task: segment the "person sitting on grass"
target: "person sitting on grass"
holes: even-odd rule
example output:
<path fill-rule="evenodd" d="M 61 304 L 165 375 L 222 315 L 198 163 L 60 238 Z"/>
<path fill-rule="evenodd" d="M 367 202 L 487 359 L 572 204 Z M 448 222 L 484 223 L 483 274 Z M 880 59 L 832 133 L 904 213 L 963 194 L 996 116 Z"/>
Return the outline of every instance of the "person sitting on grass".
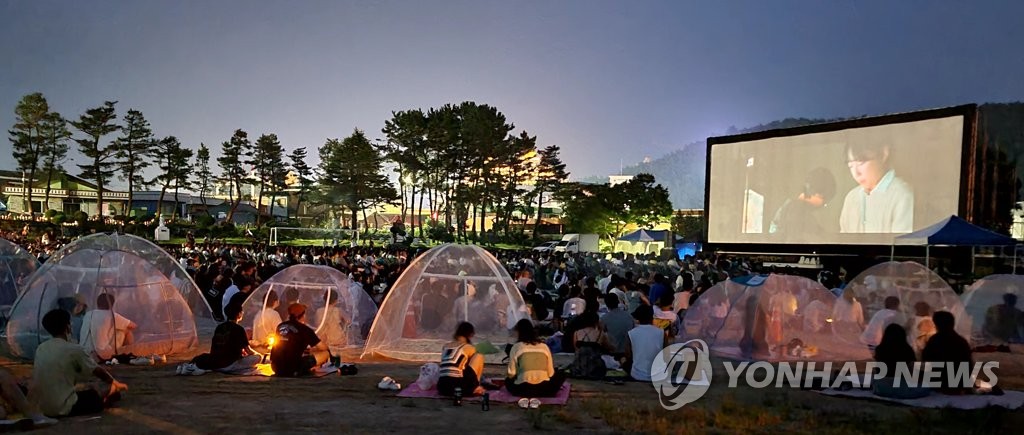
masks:
<path fill-rule="evenodd" d="M 180 375 L 200 375 L 208 371 L 214 370 L 230 374 L 249 374 L 262 361 L 262 355 L 250 349 L 245 330 L 238 324 L 242 319 L 241 301 L 244 301 L 244 295 L 238 294 L 233 299 L 224 309 L 226 320 L 215 328 L 209 353 L 198 355 L 191 362 L 178 367 L 176 373 Z"/>
<path fill-rule="evenodd" d="M 575 351 L 575 355 L 571 370 L 571 376 L 588 379 L 600 379 L 605 376 L 607 368 L 601 356 L 608 353 L 612 350 L 597 313 L 590 311 L 586 311 L 577 318 L 580 328 L 573 333 L 573 344 Z"/>
<path fill-rule="evenodd" d="M 322 342 L 313 329 L 306 325 L 306 307 L 298 303 L 293 303 L 288 308 L 289 320 L 282 323 L 277 327 L 277 341 L 270 353 L 271 366 L 277 376 L 294 377 L 306 375 L 313 369 L 327 362 L 329 358 L 329 352 L 326 343 Z"/>
<path fill-rule="evenodd" d="M 922 352 L 921 362 L 926 362 L 952 364 L 956 365 L 963 364 L 973 364 L 971 347 L 967 341 L 954 330 L 955 320 L 954 315 L 946 311 L 938 311 L 933 314 L 933 321 L 937 332 L 928 340 Z M 948 370 L 959 371 L 960 367 L 946 367 L 942 372 L 939 378 L 942 385 L 938 388 L 939 392 L 950 394 L 963 394 L 970 391 L 972 386 L 954 385 L 950 383 Z M 967 372 L 972 371 L 969 366 Z"/>
<path fill-rule="evenodd" d="M 874 351 L 875 361 L 884 366 L 886 375 L 884 378 L 873 381 L 871 386 L 874 394 L 878 396 L 899 399 L 912 399 L 926 396 L 930 393 L 928 389 L 909 385 L 896 383 L 896 372 L 902 364 L 913 371 L 915 360 L 915 350 L 908 342 L 905 328 L 897 324 L 890 324 L 885 330 L 881 341 Z"/>
<path fill-rule="evenodd" d="M 1007 293 L 1002 296 L 1003 303 L 987 308 L 982 328 L 984 336 L 998 344 L 1017 343 L 1021 341 L 1021 331 L 1024 330 L 1024 313 L 1016 307 L 1018 300 L 1017 294 Z"/>
<path fill-rule="evenodd" d="M 607 331 L 607 336 L 612 346 L 612 355 L 620 359 L 625 353 L 628 332 L 635 326 L 634 320 L 630 314 L 620 307 L 621 300 L 616 294 L 612 293 L 605 294 L 605 302 L 609 312 L 600 319 L 602 323 Z"/>
<path fill-rule="evenodd" d="M 71 343 L 68 339 L 71 333 L 71 316 L 67 311 L 56 309 L 45 314 L 42 319 L 42 327 L 53 337 L 41 344 L 36 350 L 33 368 L 33 380 L 29 396 L 36 400 L 42 413 L 51 417 L 59 417 L 95 414 L 115 403 L 128 388 L 126 384 L 119 382 L 105 369 L 97 365 L 96 361 L 81 346 Z M 75 387 L 79 384 L 95 379 L 102 381 L 82 390 Z"/>
<path fill-rule="evenodd" d="M 560 371 L 556 372 L 554 368 L 552 356 L 548 347 L 539 337 L 530 319 L 522 319 L 515 324 L 514 329 L 517 339 L 510 352 L 505 388 L 515 396 L 532 398 L 541 397 L 553 397 L 559 392 L 565 380 L 565 373 Z"/>
<path fill-rule="evenodd" d="M 898 324 L 903 325 L 907 323 L 906 317 L 900 310 L 900 299 L 894 296 L 885 297 L 884 304 L 885 308 L 875 313 L 860 337 L 861 342 L 867 345 L 871 350 L 880 343 L 884 331 L 887 326 L 891 324 Z"/>
<path fill-rule="evenodd" d="M 99 362 L 107 361 L 118 355 L 128 354 L 130 347 L 134 340 L 133 331 L 138 327 L 133 321 L 113 311 L 115 297 L 109 293 L 101 293 L 97 298 L 96 310 L 86 312 L 82 320 L 82 329 L 79 336 L 82 347 Z"/>
<path fill-rule="evenodd" d="M 654 316 L 652 307 L 648 305 L 641 305 L 633 312 L 633 316 L 639 324 L 628 332 L 627 336 L 625 361 L 623 366 L 633 380 L 650 382 L 651 378 L 651 369 L 654 359 L 662 349 L 668 345 L 668 336 L 666 331 L 652 324 Z"/>
<path fill-rule="evenodd" d="M 8 416 L 7 411 L 8 407 L 13 407 L 13 409 L 23 414 L 31 423 L 32 426 L 24 429 L 47 427 L 56 424 L 57 420 L 44 416 L 33 403 L 28 401 L 12 373 L 6 369 L 0 368 L 0 397 L 6 402 L 6 406 L 0 405 L 0 420 L 5 420 Z"/>
<path fill-rule="evenodd" d="M 482 395 L 486 389 L 481 385 L 484 365 L 484 358 L 482 354 L 478 353 L 471 340 L 475 333 L 473 324 L 466 322 L 462 322 L 457 325 L 453 340 L 442 347 L 439 376 L 437 385 L 438 393 L 447 396 L 453 396 L 456 388 L 460 388 L 464 396 L 475 396 Z"/>
<path fill-rule="evenodd" d="M 253 332 L 252 341 L 255 346 L 264 346 L 269 345 L 269 338 L 275 334 L 277 326 L 282 323 L 282 319 L 278 311 L 280 303 L 277 293 L 270 289 L 267 294 L 263 307 L 253 320 Z"/>
<path fill-rule="evenodd" d="M 341 310 L 337 303 L 339 295 L 336 289 L 331 288 L 325 291 L 323 298 L 325 302 L 325 306 L 318 309 L 312 326 L 318 328 L 318 334 L 332 352 L 336 349 L 343 349 L 347 344 L 347 337 L 342 326 L 343 322 L 341 315 Z"/>

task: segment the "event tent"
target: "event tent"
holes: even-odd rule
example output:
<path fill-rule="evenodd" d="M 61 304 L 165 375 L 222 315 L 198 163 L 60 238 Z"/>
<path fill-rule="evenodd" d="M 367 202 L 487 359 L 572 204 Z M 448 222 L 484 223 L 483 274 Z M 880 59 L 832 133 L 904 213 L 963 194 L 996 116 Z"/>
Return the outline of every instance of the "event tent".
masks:
<path fill-rule="evenodd" d="M 846 330 L 834 330 L 832 320 L 837 298 L 819 282 L 801 276 L 772 274 L 768 275 L 749 275 L 720 282 L 701 295 L 685 314 L 683 321 L 686 339 L 702 339 L 707 343 L 713 355 L 729 359 L 771 361 L 827 361 L 862 360 L 870 358 L 867 347 L 845 336 Z M 860 334 L 858 328 L 852 334 Z"/>
<path fill-rule="evenodd" d="M 661 249 L 665 247 L 665 242 L 669 232 L 668 230 L 658 230 L 640 229 L 622 236 L 617 239 L 612 252 L 622 252 L 635 254 L 646 253 L 659 253 Z M 675 242 L 680 242 L 684 239 L 678 236 L 674 236 Z"/>
<path fill-rule="evenodd" d="M 981 246 L 1013 246 L 1019 243 L 1016 239 L 984 228 L 970 223 L 955 215 L 925 228 L 911 233 L 898 236 L 893 240 L 892 255 L 896 245 L 926 246 L 926 267 L 929 266 L 930 252 L 930 246 L 969 246 L 973 248 Z M 1014 256 L 1014 267 L 1016 263 L 1016 256 Z"/>
<path fill-rule="evenodd" d="M 497 345 L 509 342 L 511 329 L 518 320 L 530 317 L 525 304 L 515 283 L 501 263 L 491 254 L 479 246 L 454 244 L 444 244 L 431 249 L 414 259 L 391 289 L 381 305 L 366 342 L 363 355 L 377 354 L 391 358 L 414 361 L 439 361 L 442 344 L 450 341 L 458 323 L 469 322 L 475 326 L 475 342 L 487 341 Z"/>
<path fill-rule="evenodd" d="M 164 250 L 145 239 L 131 235 L 99 233 L 78 239 L 58 251 L 31 276 L 13 307 L 6 330 L 8 343 L 14 356 L 32 359 L 38 345 L 50 337 L 42 327 L 41 319 L 50 310 L 61 308 L 72 312 L 72 338 L 77 341 L 88 335 L 97 337 L 96 347 L 117 354 L 153 355 L 171 355 L 192 352 L 198 345 L 196 316 L 211 317 L 209 306 L 186 271 Z M 102 328 L 102 317 L 111 318 L 111 313 L 125 317 L 137 325 L 133 332 L 134 343 L 125 345 L 125 335 L 96 333 L 96 328 Z M 103 299 L 108 304 L 112 298 L 113 303 L 109 310 L 97 309 Z M 110 335 L 110 343 L 98 341 L 103 335 Z"/>
<path fill-rule="evenodd" d="M 992 344 L 997 345 L 1012 342 L 1019 342 L 1024 336 L 1024 325 L 1020 324 L 1020 320 L 1009 307 L 1004 306 L 1004 296 L 1010 294 L 1016 296 L 1018 310 L 1024 297 L 1024 275 L 997 274 L 988 276 L 974 283 L 961 297 L 967 316 L 970 320 L 971 342 L 977 345 Z"/>

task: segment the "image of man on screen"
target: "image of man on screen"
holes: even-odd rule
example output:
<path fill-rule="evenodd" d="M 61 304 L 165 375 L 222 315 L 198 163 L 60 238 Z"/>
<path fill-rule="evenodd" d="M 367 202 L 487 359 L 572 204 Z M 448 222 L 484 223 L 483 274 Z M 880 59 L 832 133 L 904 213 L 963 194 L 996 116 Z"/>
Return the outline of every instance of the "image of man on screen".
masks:
<path fill-rule="evenodd" d="M 820 238 L 826 231 L 818 220 L 818 211 L 825 207 L 835 194 L 836 188 L 835 176 L 827 169 L 820 167 L 812 170 L 806 175 L 801 191 L 795 198 L 788 198 L 776 212 L 769 228 L 769 232 L 788 242 L 805 241 L 813 241 Z"/>
<path fill-rule="evenodd" d="M 849 143 L 846 148 L 846 159 L 852 178 L 859 184 L 846 195 L 840 218 L 840 232 L 845 233 L 910 233 L 913 229 L 914 195 L 911 186 L 896 175 L 890 161 L 891 149 L 888 143 Z"/>

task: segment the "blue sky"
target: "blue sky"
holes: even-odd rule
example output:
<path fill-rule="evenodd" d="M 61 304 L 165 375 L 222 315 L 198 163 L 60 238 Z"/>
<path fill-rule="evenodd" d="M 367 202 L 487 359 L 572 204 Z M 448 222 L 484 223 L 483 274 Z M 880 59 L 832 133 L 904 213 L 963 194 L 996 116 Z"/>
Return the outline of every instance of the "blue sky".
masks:
<path fill-rule="evenodd" d="M 725 132 L 729 126 L 745 127 L 786 117 L 830 117 L 889 113 L 969 103 L 1024 100 L 1023 2 L 891 1 L 363 1 L 285 2 L 237 1 L 0 1 L 0 125 L 10 128 L 16 101 L 26 93 L 42 91 L 55 109 L 70 118 L 107 100 L 117 100 L 120 115 L 131 107 L 144 112 L 158 135 L 176 135 L 188 146 L 220 144 L 238 127 L 253 135 L 274 132 L 288 149 L 307 145 L 312 157 L 327 138 L 348 136 L 356 126 L 376 138 L 392 110 L 432 107 L 469 100 L 498 106 L 517 127 L 538 136 L 539 145 L 558 144 L 574 176 L 604 175 L 649 156 L 658 157 L 688 143 Z M 10 155 L 10 142 L 0 139 L 0 155 Z M 14 168 L 13 160 L 0 160 L 0 168 Z"/>

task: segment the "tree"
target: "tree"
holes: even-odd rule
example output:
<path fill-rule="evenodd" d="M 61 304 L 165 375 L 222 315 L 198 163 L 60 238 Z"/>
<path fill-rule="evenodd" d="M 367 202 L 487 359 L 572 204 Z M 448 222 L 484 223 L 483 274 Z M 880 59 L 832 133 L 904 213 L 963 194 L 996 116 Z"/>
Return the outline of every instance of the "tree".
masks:
<path fill-rule="evenodd" d="M 672 231 L 687 241 L 703 241 L 704 221 L 703 217 L 699 216 L 689 216 L 681 214 L 674 214 L 672 217 Z"/>
<path fill-rule="evenodd" d="M 213 175 L 210 166 L 210 151 L 202 142 L 196 154 L 195 167 L 196 184 L 198 185 L 200 199 L 205 211 L 206 205 L 205 194 L 210 188 L 213 181 Z"/>
<path fill-rule="evenodd" d="M 288 156 L 291 163 L 291 168 L 295 173 L 297 178 L 297 182 L 299 190 L 295 207 L 297 216 L 300 212 L 300 208 L 302 201 L 304 201 L 314 185 L 313 172 L 305 160 L 307 156 L 307 150 L 304 146 L 293 150 Z"/>
<path fill-rule="evenodd" d="M 421 109 L 392 112 L 392 119 L 385 122 L 385 126 L 382 130 L 388 140 L 381 149 L 385 158 L 395 163 L 398 176 L 401 205 L 401 220 L 405 221 L 408 210 L 406 198 L 406 182 L 409 182 L 411 190 L 408 203 L 414 205 L 416 201 L 416 185 L 424 169 L 422 160 L 427 127 L 427 117 Z M 418 216 L 413 222 L 421 221 Z"/>
<path fill-rule="evenodd" d="M 179 147 L 170 157 L 171 166 L 174 168 L 171 175 L 173 179 L 175 206 L 172 215 L 172 220 L 176 219 L 180 210 L 179 201 L 179 189 L 190 189 L 193 184 L 191 177 L 195 169 L 189 163 L 193 156 L 193 152 L 190 148 L 184 147 Z"/>
<path fill-rule="evenodd" d="M 607 184 L 595 185 L 569 183 L 556 195 L 563 204 L 563 222 L 571 231 L 596 233 L 606 235 L 612 241 L 621 235 L 628 225 L 647 227 L 666 221 L 673 213 L 667 189 L 656 183 L 654 177 L 649 174 L 638 174 L 629 181 L 613 187 Z"/>
<path fill-rule="evenodd" d="M 351 214 L 351 222 L 355 230 L 358 217 L 358 213 L 373 205 L 396 198 L 397 194 L 389 179 L 383 173 L 383 158 L 378 150 L 374 147 L 361 130 L 357 129 L 351 135 L 343 140 L 329 139 L 319 150 L 321 160 L 320 167 L 320 184 L 324 202 L 331 205 L 346 207 Z"/>
<path fill-rule="evenodd" d="M 227 215 L 227 221 L 232 223 L 234 214 L 241 201 L 241 186 L 247 174 L 244 167 L 252 153 L 251 150 L 252 146 L 245 131 L 238 129 L 234 133 L 230 139 L 222 144 L 222 156 L 217 159 L 217 161 L 222 170 L 222 178 L 229 183 L 229 191 L 235 192 L 235 195 L 228 195 L 232 197 L 232 204 Z"/>
<path fill-rule="evenodd" d="M 118 168 L 121 172 L 120 179 L 128 181 L 128 201 L 125 210 L 126 215 L 132 212 L 133 193 L 137 187 L 144 187 L 148 184 L 143 175 L 143 171 L 151 165 L 150 160 L 154 144 L 154 139 L 150 125 L 141 112 L 130 108 L 123 118 L 123 124 L 121 128 L 121 136 L 115 140 L 113 145 Z"/>
<path fill-rule="evenodd" d="M 536 153 L 536 136 L 531 136 L 524 130 L 520 135 L 503 141 L 498 151 L 500 155 L 499 160 L 500 168 L 497 172 L 503 179 L 498 187 L 498 198 L 503 198 L 504 202 L 500 208 L 501 216 L 500 220 L 507 236 L 511 235 L 511 223 L 514 212 L 519 208 L 520 200 L 527 191 L 521 188 L 535 171 L 535 165 L 531 157 Z"/>
<path fill-rule="evenodd" d="M 553 192 L 559 190 L 561 186 L 569 177 L 569 173 L 566 169 L 566 165 L 561 161 L 560 154 L 560 148 L 556 145 L 551 145 L 539 151 L 539 162 L 535 170 L 536 178 L 534 193 L 537 195 L 537 212 L 533 235 L 535 239 L 539 237 L 539 230 L 541 223 L 545 192 Z"/>
<path fill-rule="evenodd" d="M 44 142 L 42 131 L 42 126 L 49 112 L 49 106 L 44 96 L 39 92 L 25 95 L 17 104 L 15 110 L 16 119 L 12 128 L 9 132 L 9 137 L 12 144 L 12 154 L 17 164 L 17 169 L 23 172 L 22 182 L 24 206 L 24 210 L 30 215 L 34 212 L 32 204 L 32 186 L 35 181 L 35 174 L 39 166 L 43 154 Z"/>
<path fill-rule="evenodd" d="M 53 112 L 49 112 L 42 125 L 42 134 L 44 141 L 44 148 L 42 153 L 43 159 L 43 165 L 42 169 L 46 172 L 46 179 L 44 203 L 48 206 L 50 196 L 52 180 L 55 172 L 59 172 L 63 171 L 62 165 L 66 158 L 69 149 L 68 145 L 68 141 L 71 137 L 71 133 L 67 127 L 67 122 L 59 113 Z"/>
<path fill-rule="evenodd" d="M 73 126 L 84 134 L 83 138 L 75 139 L 79 146 L 80 153 L 87 159 L 87 163 L 77 165 L 81 170 L 81 177 L 94 181 L 97 187 L 97 212 L 102 218 L 104 201 L 103 197 L 107 181 L 113 177 L 115 165 L 111 158 L 115 151 L 112 144 L 101 144 L 104 137 L 121 129 L 116 123 L 115 101 L 106 101 L 102 106 L 90 109 L 80 116 L 79 121 L 72 122 Z"/>
<path fill-rule="evenodd" d="M 260 188 L 257 200 L 257 211 L 261 207 L 265 190 L 269 187 L 272 192 L 268 212 L 273 219 L 273 208 L 277 193 L 283 186 L 284 179 L 287 174 L 287 169 L 283 161 L 283 149 L 276 134 L 264 134 L 259 137 L 254 144 L 251 161 L 258 179 Z M 257 213 L 256 224 L 258 227 L 261 222 L 261 213 Z"/>
<path fill-rule="evenodd" d="M 168 189 L 173 186 L 177 186 L 181 179 L 187 176 L 188 166 L 188 160 L 191 156 L 191 150 L 182 147 L 180 141 L 174 136 L 167 136 L 158 142 L 154 156 L 157 160 L 160 173 L 153 181 L 161 187 L 160 195 L 158 199 L 156 211 L 156 217 L 162 216 L 163 209 L 162 209 L 164 197 Z M 176 211 L 172 213 L 172 218 L 176 213 Z M 174 209 L 177 210 L 177 202 Z M 181 175 L 184 171 L 185 175 Z"/>

